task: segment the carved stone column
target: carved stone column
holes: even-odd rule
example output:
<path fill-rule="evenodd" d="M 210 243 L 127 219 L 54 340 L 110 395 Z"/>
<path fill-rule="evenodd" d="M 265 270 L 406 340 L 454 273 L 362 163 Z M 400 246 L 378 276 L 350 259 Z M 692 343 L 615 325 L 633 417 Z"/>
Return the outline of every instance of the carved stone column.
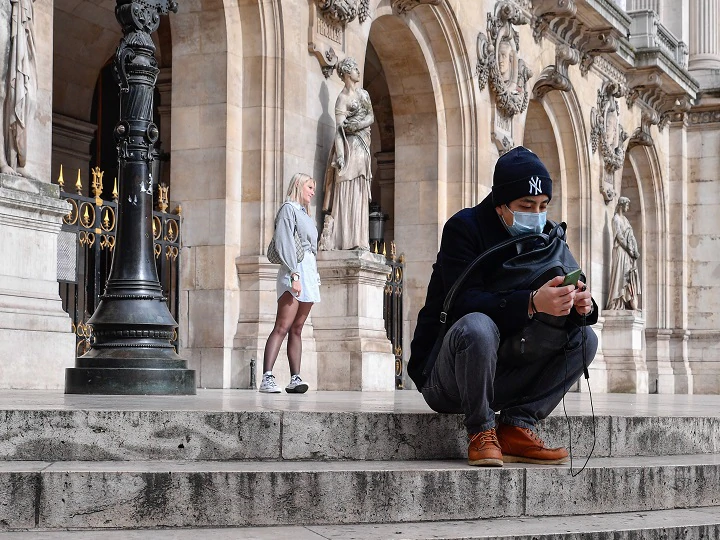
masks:
<path fill-rule="evenodd" d="M 718 18 L 720 14 L 720 0 L 695 0 L 690 3 L 690 48 L 689 71 L 720 69 L 720 33 L 718 29 Z"/>

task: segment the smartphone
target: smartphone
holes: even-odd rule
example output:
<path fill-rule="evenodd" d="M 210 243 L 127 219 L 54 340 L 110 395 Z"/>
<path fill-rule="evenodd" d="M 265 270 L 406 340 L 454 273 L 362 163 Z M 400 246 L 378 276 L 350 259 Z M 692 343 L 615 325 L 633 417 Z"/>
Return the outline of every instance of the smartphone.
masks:
<path fill-rule="evenodd" d="M 577 286 L 577 283 L 582 273 L 582 269 L 578 269 L 574 271 L 567 274 L 564 279 L 560 286 L 574 285 Z"/>

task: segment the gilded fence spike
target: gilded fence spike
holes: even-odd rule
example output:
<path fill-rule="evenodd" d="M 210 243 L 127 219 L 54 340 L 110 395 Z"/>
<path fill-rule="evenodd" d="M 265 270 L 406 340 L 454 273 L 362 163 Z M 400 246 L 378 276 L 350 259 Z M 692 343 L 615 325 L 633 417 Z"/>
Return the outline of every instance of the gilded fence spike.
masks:
<path fill-rule="evenodd" d="M 64 181 L 63 170 L 63 166 L 61 163 L 60 168 L 60 170 L 58 180 L 57 182 L 63 192 L 64 190 Z"/>
<path fill-rule="evenodd" d="M 76 189 L 78 195 L 82 195 L 82 189 L 81 172 L 79 168 L 77 178 L 75 185 Z"/>
<path fill-rule="evenodd" d="M 114 185 L 113 189 L 112 194 L 114 201 L 117 201 L 119 196 L 117 185 L 117 177 L 115 177 L 114 180 Z"/>

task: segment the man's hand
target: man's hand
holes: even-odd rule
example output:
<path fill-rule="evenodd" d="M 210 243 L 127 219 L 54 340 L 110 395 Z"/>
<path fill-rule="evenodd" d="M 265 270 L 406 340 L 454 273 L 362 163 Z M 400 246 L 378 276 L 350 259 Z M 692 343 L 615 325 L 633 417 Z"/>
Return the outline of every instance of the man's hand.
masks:
<path fill-rule="evenodd" d="M 569 314 L 574 305 L 576 305 L 576 297 L 579 291 L 576 291 L 574 285 L 560 286 L 564 280 L 564 276 L 557 276 L 543 285 L 536 293 L 534 297 L 534 303 L 536 311 L 556 316 L 565 316 Z M 588 291 L 587 295 L 588 299 L 590 295 Z"/>
<path fill-rule="evenodd" d="M 574 307 L 578 314 L 583 315 L 587 315 L 591 313 L 593 308 L 592 303 L 591 292 L 582 281 L 578 281 L 578 289 L 575 294 Z"/>

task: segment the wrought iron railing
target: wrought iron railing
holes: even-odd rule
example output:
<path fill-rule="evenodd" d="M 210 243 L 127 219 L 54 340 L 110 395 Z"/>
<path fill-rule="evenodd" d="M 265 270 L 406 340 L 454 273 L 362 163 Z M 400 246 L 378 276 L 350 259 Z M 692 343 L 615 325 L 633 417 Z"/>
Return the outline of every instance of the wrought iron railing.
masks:
<path fill-rule="evenodd" d="M 404 389 L 403 335 L 403 302 L 404 280 L 404 255 L 397 256 L 394 240 L 390 245 L 390 255 L 386 253 L 385 245 L 383 243 L 382 253 L 386 258 L 386 264 L 391 267 L 384 290 L 384 296 L 383 313 L 387 338 L 390 340 L 395 358 L 395 389 Z M 376 244 L 374 252 L 378 253 L 378 245 Z"/>
<path fill-rule="evenodd" d="M 58 279 L 63 308 L 72 318 L 72 329 L 76 336 L 76 356 L 82 356 L 89 349 L 93 334 L 87 322 L 97 308 L 108 278 L 116 239 L 117 219 L 117 181 L 114 186 L 111 201 L 102 199 L 104 173 L 97 167 L 92 170 L 93 178 L 90 187 L 95 197 L 82 196 L 83 186 L 79 170 L 75 186 L 76 193 L 65 191 L 65 183 L 61 166 L 58 182 L 61 190 L 60 197 L 71 204 L 71 210 L 63 219 L 62 229 L 58 238 Z M 157 210 L 153 212 L 154 251 L 158 276 L 171 313 L 178 321 L 179 309 L 180 232 L 182 219 L 180 206 L 172 213 L 167 213 L 168 203 L 168 188 L 160 184 L 157 195 Z M 177 350 L 178 336 L 174 334 L 173 341 Z"/>

